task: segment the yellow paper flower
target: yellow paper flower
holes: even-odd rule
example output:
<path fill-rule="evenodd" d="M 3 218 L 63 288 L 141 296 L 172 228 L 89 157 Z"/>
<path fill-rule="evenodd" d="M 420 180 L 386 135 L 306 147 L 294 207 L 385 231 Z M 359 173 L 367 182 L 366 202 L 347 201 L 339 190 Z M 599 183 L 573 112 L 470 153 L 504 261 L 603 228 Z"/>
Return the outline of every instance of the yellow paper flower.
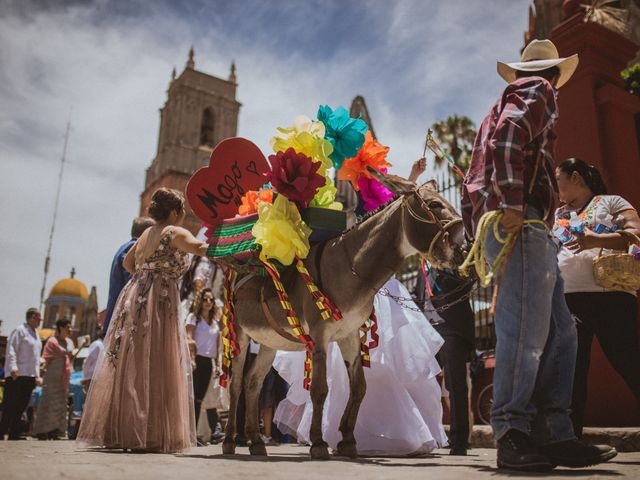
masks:
<path fill-rule="evenodd" d="M 294 126 L 289 128 L 277 128 L 282 135 L 273 137 L 270 142 L 275 153 L 283 152 L 292 147 L 297 152 L 305 155 L 322 164 L 319 173 L 324 174 L 327 168 L 331 168 L 333 164 L 329 157 L 333 151 L 333 146 L 329 141 L 324 138 L 325 132 L 325 127 L 323 123 L 318 121 L 311 121 L 307 116 L 297 116 L 294 122 Z"/>
<path fill-rule="evenodd" d="M 335 187 L 331 178 L 328 174 L 325 173 L 326 182 L 324 186 L 320 188 L 312 200 L 309 206 L 324 208 L 341 211 L 343 207 L 342 203 L 334 201 L 338 189 Z"/>
<path fill-rule="evenodd" d="M 263 262 L 275 259 L 285 266 L 292 264 L 296 256 L 303 259 L 308 255 L 310 246 L 308 240 L 311 230 L 303 221 L 295 204 L 282 195 L 278 195 L 273 204 L 262 202 L 258 204 L 258 219 L 251 232 L 261 247 L 260 258 Z"/>

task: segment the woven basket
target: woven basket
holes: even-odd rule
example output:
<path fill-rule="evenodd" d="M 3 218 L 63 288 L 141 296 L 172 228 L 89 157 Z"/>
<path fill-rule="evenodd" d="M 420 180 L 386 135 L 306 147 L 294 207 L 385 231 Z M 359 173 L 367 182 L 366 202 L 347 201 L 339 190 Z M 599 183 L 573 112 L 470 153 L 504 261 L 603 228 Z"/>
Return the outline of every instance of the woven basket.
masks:
<path fill-rule="evenodd" d="M 613 254 L 600 255 L 593 260 L 593 270 L 595 279 L 597 284 L 607 289 L 626 291 L 635 291 L 640 289 L 640 261 L 636 260 L 633 255 L 626 253 L 611 253 Z M 621 230 L 618 232 L 632 237 L 634 243 L 640 245 L 640 238 L 631 232 Z"/>
<path fill-rule="evenodd" d="M 258 219 L 258 215 L 255 214 L 226 220 L 214 230 L 210 240 L 210 245 L 207 251 L 207 255 L 211 260 L 224 267 L 228 267 L 240 273 L 255 273 L 263 277 L 268 275 L 262 263 L 259 258 L 260 246 L 256 244 L 251 231 Z M 274 259 L 271 263 L 280 271 L 285 268 Z"/>
<path fill-rule="evenodd" d="M 239 273 L 255 273 L 261 276 L 267 276 L 268 274 L 259 258 L 260 248 L 252 234 L 252 228 L 258 220 L 258 213 L 224 220 L 222 224 L 216 227 L 211 237 L 207 255 L 211 260 L 222 266 L 231 268 Z M 310 241 L 315 242 L 324 240 L 340 235 L 346 227 L 346 216 L 345 212 L 312 207 L 301 210 L 301 216 L 312 230 Z M 286 268 L 276 260 L 271 258 L 270 262 L 280 273 Z"/>

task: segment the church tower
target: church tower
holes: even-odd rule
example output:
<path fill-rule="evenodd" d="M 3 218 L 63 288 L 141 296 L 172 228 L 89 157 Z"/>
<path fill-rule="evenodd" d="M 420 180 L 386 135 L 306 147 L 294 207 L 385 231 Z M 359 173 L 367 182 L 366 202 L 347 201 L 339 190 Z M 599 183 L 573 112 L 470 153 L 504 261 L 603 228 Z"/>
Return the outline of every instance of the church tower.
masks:
<path fill-rule="evenodd" d="M 232 63 L 228 79 L 223 79 L 195 70 L 194 51 L 192 46 L 184 71 L 176 78 L 176 72 L 174 67 L 167 92 L 167 99 L 160 111 L 160 128 L 156 155 L 146 172 L 145 188 L 141 195 L 140 215 L 146 215 L 152 194 L 158 187 L 166 187 L 176 189 L 184 193 L 187 182 L 194 171 L 207 164 L 214 146 L 224 138 L 236 136 L 239 110 L 241 105 L 236 99 L 237 82 L 235 64 Z M 200 222 L 189 207 L 184 226 L 195 234 L 199 230 Z"/>

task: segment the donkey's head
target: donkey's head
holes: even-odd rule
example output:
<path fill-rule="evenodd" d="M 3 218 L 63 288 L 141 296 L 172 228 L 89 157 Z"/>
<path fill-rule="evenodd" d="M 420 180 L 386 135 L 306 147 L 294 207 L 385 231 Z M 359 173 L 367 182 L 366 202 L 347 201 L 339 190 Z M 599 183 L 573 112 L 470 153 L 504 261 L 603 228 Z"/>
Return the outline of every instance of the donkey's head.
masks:
<path fill-rule="evenodd" d="M 437 192 L 436 182 L 432 180 L 425 183 L 420 186 L 399 176 L 386 174 L 369 168 L 370 174 L 393 192 L 402 196 L 403 229 L 406 240 L 411 248 L 417 250 L 436 268 L 455 268 L 462 264 L 466 255 L 466 244 L 462 219 L 453 206 Z"/>

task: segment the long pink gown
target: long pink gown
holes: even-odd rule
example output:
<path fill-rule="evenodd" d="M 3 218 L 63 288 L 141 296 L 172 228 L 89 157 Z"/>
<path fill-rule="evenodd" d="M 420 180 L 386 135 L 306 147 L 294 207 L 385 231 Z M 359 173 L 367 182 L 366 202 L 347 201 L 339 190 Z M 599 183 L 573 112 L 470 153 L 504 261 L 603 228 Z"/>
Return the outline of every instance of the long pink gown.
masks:
<path fill-rule="evenodd" d="M 77 439 L 84 446 L 101 446 L 109 448 L 136 449 L 169 453 L 187 450 L 196 444 L 196 434 L 190 358 L 184 329 L 181 321 L 179 295 L 177 283 L 188 267 L 185 254 L 170 245 L 172 229 L 168 229 L 163 235 L 155 252 L 141 265 L 136 265 L 136 272 L 119 296 L 105 340 L 105 354 L 96 370 L 89 390 Z"/>

